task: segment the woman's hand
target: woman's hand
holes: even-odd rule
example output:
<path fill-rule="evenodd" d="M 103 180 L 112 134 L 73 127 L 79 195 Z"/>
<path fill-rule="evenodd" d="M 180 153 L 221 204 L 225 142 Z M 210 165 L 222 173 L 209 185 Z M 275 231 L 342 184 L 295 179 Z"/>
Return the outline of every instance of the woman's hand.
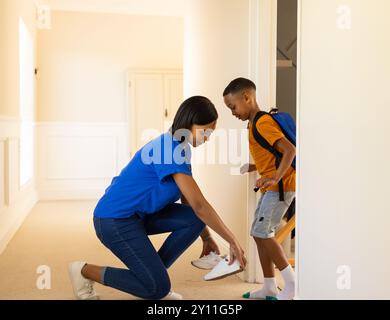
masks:
<path fill-rule="evenodd" d="M 229 265 L 230 265 L 237 259 L 240 264 L 241 268 L 244 270 L 246 266 L 247 261 L 245 255 L 244 251 L 241 247 L 239 243 L 237 241 L 233 241 L 235 242 L 230 243 L 230 258 Z"/>
<path fill-rule="evenodd" d="M 218 246 L 214 240 L 210 236 L 207 240 L 203 240 L 203 249 L 200 258 L 204 256 L 207 256 L 210 252 L 214 252 L 219 255 L 220 255 L 220 251 Z"/>

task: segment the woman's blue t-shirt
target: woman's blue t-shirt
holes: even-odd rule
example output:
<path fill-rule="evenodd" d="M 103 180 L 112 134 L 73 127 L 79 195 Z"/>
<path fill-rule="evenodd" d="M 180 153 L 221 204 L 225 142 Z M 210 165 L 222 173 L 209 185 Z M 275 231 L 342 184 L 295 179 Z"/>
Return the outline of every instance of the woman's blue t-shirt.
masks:
<path fill-rule="evenodd" d="M 147 144 L 137 152 L 127 166 L 121 171 L 120 175 L 114 178 L 102 197 L 99 201 L 94 211 L 94 216 L 101 218 L 126 218 L 136 214 L 143 216 L 147 214 L 152 214 L 157 212 L 169 204 L 179 200 L 181 193 L 172 176 L 175 173 L 183 173 L 188 175 L 192 175 L 190 162 L 191 154 L 190 146 L 186 143 L 181 143 L 173 137 L 171 133 L 168 132 L 158 137 Z"/>

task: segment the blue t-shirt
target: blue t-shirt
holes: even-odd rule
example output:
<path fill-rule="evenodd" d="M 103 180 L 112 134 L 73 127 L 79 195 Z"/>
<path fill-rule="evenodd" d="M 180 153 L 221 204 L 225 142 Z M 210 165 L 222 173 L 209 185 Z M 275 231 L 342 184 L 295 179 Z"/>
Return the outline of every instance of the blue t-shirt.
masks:
<path fill-rule="evenodd" d="M 168 132 L 158 137 L 147 144 L 137 152 L 127 166 L 121 171 L 120 175 L 114 178 L 102 197 L 99 201 L 94 211 L 94 216 L 101 218 L 126 218 L 136 214 L 143 216 L 147 214 L 152 214 L 157 212 L 169 204 L 175 202 L 180 199 L 181 193 L 172 176 L 175 173 L 182 173 L 192 176 L 190 161 L 191 153 L 190 146 L 186 143 L 181 143 L 173 137 L 171 133 Z"/>

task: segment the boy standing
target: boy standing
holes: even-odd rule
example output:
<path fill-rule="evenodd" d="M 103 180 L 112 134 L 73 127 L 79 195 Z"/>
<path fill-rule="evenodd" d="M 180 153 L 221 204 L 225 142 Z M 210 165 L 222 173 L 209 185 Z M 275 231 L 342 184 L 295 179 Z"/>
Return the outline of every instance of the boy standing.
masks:
<path fill-rule="evenodd" d="M 226 88 L 223 94 L 225 104 L 231 111 L 234 116 L 243 121 L 249 121 L 249 141 L 250 151 L 255 164 L 247 165 L 242 168 L 241 173 L 251 172 L 257 170 L 261 177 L 255 185 L 261 190 L 262 194 L 257 207 L 251 233 L 256 243 L 260 260 L 264 275 L 264 286 L 259 290 L 244 294 L 244 298 L 255 299 L 265 299 L 269 296 L 275 297 L 279 300 L 293 300 L 295 292 L 295 274 L 280 245 L 275 239 L 275 231 L 295 197 L 295 170 L 292 166 L 295 155 L 295 147 L 285 136 L 276 121 L 268 114 L 259 117 L 255 116 L 261 111 L 256 100 L 256 86 L 251 80 L 239 78 L 232 81 Z M 257 143 L 252 130 L 254 125 L 263 138 L 282 155 L 280 162 L 276 168 L 275 163 L 276 157 Z M 274 263 L 280 271 L 285 283 L 284 290 L 279 294 L 275 278 Z M 283 185 L 283 197 L 279 193 L 281 180 Z M 257 119 L 256 123 L 252 123 Z"/>

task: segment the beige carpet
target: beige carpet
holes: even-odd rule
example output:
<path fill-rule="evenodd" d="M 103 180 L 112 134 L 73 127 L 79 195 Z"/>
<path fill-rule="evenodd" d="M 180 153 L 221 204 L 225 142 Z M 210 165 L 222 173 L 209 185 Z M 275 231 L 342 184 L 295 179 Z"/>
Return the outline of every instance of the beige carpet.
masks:
<path fill-rule="evenodd" d="M 42 202 L 36 205 L 5 251 L 0 256 L 0 299 L 74 299 L 67 273 L 67 262 L 75 260 L 80 260 L 96 264 L 122 267 L 122 263 L 106 249 L 95 236 L 92 221 L 92 214 L 95 203 L 90 201 L 69 202 L 65 201 L 57 202 Z M 242 282 L 236 275 L 216 282 L 204 282 L 201 277 L 207 272 L 195 268 L 190 265 L 191 260 L 198 257 L 201 251 L 201 241 L 197 240 L 190 249 L 185 252 L 169 270 L 173 290 L 182 294 L 185 299 L 240 299 L 242 293 L 259 287 L 261 285 Z M 120 291 L 97 284 L 96 288 L 102 299 L 134 299 L 136 298 Z M 51 272 L 51 289 L 38 290 L 36 283 L 39 276 L 36 269 L 42 265 L 47 265 Z M 166 236 L 166 235 L 152 237 L 153 244 L 158 248 Z"/>

